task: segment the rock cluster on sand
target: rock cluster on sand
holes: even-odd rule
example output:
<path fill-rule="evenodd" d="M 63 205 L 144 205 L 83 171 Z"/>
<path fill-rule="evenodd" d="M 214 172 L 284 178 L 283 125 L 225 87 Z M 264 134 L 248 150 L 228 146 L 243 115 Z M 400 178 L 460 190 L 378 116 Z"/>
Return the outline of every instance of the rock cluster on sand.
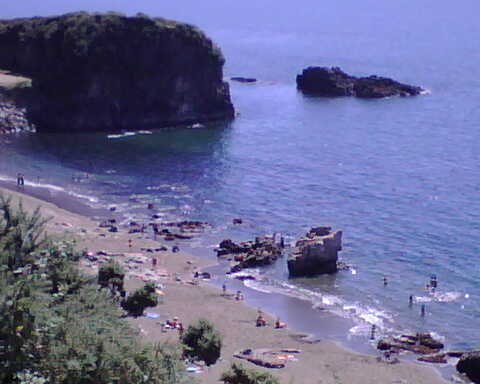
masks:
<path fill-rule="evenodd" d="M 282 253 L 282 247 L 275 242 L 275 238 L 272 236 L 265 236 L 263 237 L 257 237 L 255 241 L 251 241 L 236 243 L 229 239 L 223 240 L 215 251 L 217 252 L 217 257 L 232 257 L 237 263 L 231 268 L 231 272 L 237 272 L 245 268 L 253 268 L 253 267 L 270 265 L 280 257 Z"/>
<path fill-rule="evenodd" d="M 29 116 L 39 131 L 88 131 L 156 128 L 167 126 L 234 118 L 234 109 L 231 102 L 228 83 L 223 81 L 224 58 L 220 50 L 204 33 L 194 26 L 158 18 L 151 18 L 141 14 L 131 17 L 115 13 L 95 14 L 80 12 L 61 16 L 6 20 L 0 20 L 0 45 L 6 54 L 0 55 L 0 67 L 32 78 L 32 88 L 25 90 L 29 100 Z"/>
<path fill-rule="evenodd" d="M 331 227 L 314 227 L 304 237 L 297 241 L 296 245 L 289 256 L 287 263 L 290 277 L 311 276 L 329 273 L 334 273 L 337 271 L 338 253 L 341 249 L 342 231 L 332 231 Z"/>
<path fill-rule="evenodd" d="M 353 96 L 361 98 L 381 98 L 393 96 L 413 96 L 421 94 L 423 91 L 422 87 L 412 86 L 398 82 L 389 78 L 375 76 L 363 77 L 357 77 L 349 75 L 337 67 L 309 67 L 303 70 L 302 74 L 297 75 L 297 88 L 303 92 L 311 95 L 332 97 L 333 96 Z"/>

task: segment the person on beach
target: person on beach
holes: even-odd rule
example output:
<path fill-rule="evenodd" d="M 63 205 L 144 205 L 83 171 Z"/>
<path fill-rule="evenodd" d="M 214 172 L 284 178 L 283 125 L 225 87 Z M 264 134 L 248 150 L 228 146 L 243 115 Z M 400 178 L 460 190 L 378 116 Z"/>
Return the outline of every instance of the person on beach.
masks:
<path fill-rule="evenodd" d="M 239 289 L 236 293 L 235 298 L 235 300 L 240 301 L 241 301 L 245 298 L 244 297 L 240 290 Z"/>
<path fill-rule="evenodd" d="M 275 329 L 279 329 L 286 328 L 286 323 L 281 322 L 279 317 L 278 316 L 275 322 Z"/>
<path fill-rule="evenodd" d="M 388 284 L 388 280 L 386 276 L 383 277 L 383 282 L 384 286 L 387 286 Z"/>
<path fill-rule="evenodd" d="M 256 326 L 259 327 L 265 326 L 268 324 L 263 316 L 262 310 L 261 312 L 259 309 L 258 314 L 256 321 Z"/>
<path fill-rule="evenodd" d="M 226 294 L 226 286 L 225 282 L 222 286 L 222 295 L 225 296 Z"/>
<path fill-rule="evenodd" d="M 157 264 L 157 259 L 158 258 L 154 257 L 152 259 L 152 267 L 155 268 L 156 268 Z"/>
<path fill-rule="evenodd" d="M 182 338 L 184 331 L 183 323 L 181 322 L 179 322 L 178 325 L 179 338 Z"/>
<path fill-rule="evenodd" d="M 24 186 L 24 175 L 21 173 L 17 173 L 17 186 Z"/>
<path fill-rule="evenodd" d="M 373 340 L 375 339 L 376 325 L 374 324 L 372 324 L 371 328 L 371 332 L 370 339 Z"/>
<path fill-rule="evenodd" d="M 409 298 L 409 308 L 412 308 L 413 304 L 413 295 L 410 295 Z"/>
<path fill-rule="evenodd" d="M 421 317 L 425 317 L 426 309 L 426 308 L 425 304 L 422 304 L 421 307 Z"/>

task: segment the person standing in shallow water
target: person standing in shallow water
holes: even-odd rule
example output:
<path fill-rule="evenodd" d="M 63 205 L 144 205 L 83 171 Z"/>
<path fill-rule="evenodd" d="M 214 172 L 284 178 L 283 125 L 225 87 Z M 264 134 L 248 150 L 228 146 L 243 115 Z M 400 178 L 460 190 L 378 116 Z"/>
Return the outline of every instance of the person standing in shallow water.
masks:
<path fill-rule="evenodd" d="M 24 186 L 24 175 L 21 173 L 17 173 L 17 186 Z"/>

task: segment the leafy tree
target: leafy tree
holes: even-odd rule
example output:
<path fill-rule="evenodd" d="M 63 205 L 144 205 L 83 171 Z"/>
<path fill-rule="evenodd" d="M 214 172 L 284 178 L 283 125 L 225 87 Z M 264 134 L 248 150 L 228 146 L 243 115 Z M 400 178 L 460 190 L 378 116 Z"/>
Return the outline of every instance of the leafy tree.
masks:
<path fill-rule="evenodd" d="M 2 284 L 0 295 L 0 382 L 5 383 L 13 382 L 17 372 L 22 370 L 29 366 L 30 355 L 34 349 L 34 344 L 36 339 L 34 326 L 35 318 L 31 311 L 31 300 L 30 289 L 24 280 L 8 287 Z"/>
<path fill-rule="evenodd" d="M 0 299 L 0 383 L 25 384 L 147 384 L 171 384 L 184 383 L 187 379 L 179 350 L 161 345 L 141 345 L 109 292 L 99 290 L 94 282 L 82 276 L 75 262 L 79 256 L 70 242 L 41 239 L 44 222 L 36 210 L 33 215 L 27 214 L 20 205 L 18 211 L 11 208 L 10 200 L 0 197 Z M 154 286 L 146 286 L 143 291 L 152 302 L 150 295 L 154 294 Z"/>
<path fill-rule="evenodd" d="M 190 357 L 202 360 L 208 365 L 214 364 L 220 356 L 222 344 L 221 336 L 215 328 L 212 323 L 204 319 L 200 319 L 196 324 L 190 325 L 182 337 L 182 342 L 185 346 L 185 354 Z"/>
<path fill-rule="evenodd" d="M 21 201 L 16 211 L 13 210 L 11 204 L 11 198 L 6 198 L 0 194 L 0 264 L 7 267 L 11 271 L 23 267 L 33 261 L 32 253 L 45 244 L 47 240 L 43 235 L 45 226 L 48 220 L 42 219 L 39 207 L 30 215 L 24 210 Z"/>
<path fill-rule="evenodd" d="M 280 384 L 279 380 L 269 373 L 265 372 L 261 372 L 254 370 L 244 368 L 241 364 L 233 363 L 229 371 L 223 373 L 221 377 L 221 381 L 225 384 Z"/>
<path fill-rule="evenodd" d="M 137 290 L 131 294 L 122 302 L 122 306 L 130 315 L 135 316 L 141 316 L 147 307 L 155 307 L 158 303 L 158 298 L 155 292 L 155 285 L 152 283 L 148 283 L 142 288 Z"/>
<path fill-rule="evenodd" d="M 124 279 L 125 273 L 119 263 L 111 261 L 106 264 L 102 265 L 98 273 L 98 283 L 101 287 L 111 289 L 112 294 L 119 293 L 124 290 Z"/>

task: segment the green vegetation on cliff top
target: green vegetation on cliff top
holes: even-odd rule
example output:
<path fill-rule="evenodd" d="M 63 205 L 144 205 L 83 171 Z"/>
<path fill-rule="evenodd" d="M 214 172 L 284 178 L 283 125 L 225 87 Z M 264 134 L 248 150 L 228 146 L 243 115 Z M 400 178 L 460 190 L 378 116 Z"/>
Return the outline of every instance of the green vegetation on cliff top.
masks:
<path fill-rule="evenodd" d="M 18 33 L 21 43 L 29 40 L 40 41 L 48 41 L 55 38 L 61 31 L 65 44 L 73 44 L 78 57 L 86 56 L 91 53 L 89 50 L 95 40 L 100 38 L 107 33 L 121 33 L 127 30 L 145 40 L 153 40 L 161 38 L 163 33 L 167 30 L 178 38 L 190 41 L 206 49 L 214 56 L 218 57 L 223 63 L 224 59 L 220 50 L 200 29 L 193 25 L 157 17 L 153 18 L 141 13 L 131 16 L 116 12 L 100 13 L 76 12 L 58 16 L 25 18 L 5 20 L 0 20 L 0 35 L 7 35 L 11 32 Z M 118 44 L 114 40 L 111 44 Z"/>

